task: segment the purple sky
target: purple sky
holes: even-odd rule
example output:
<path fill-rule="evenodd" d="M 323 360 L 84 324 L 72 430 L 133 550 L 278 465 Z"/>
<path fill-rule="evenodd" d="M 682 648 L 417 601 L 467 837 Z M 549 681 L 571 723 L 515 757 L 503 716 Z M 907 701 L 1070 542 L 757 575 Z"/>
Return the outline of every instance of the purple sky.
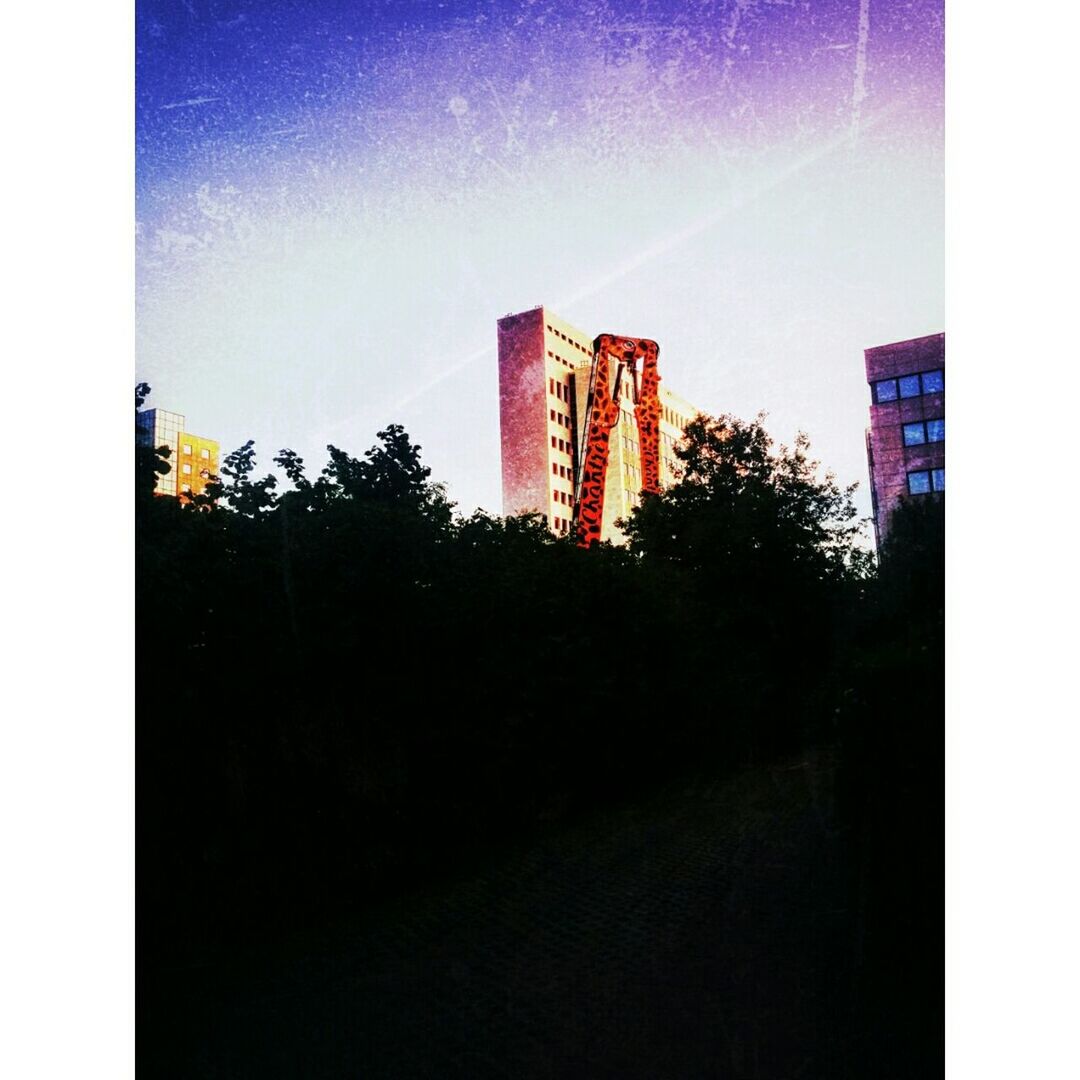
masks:
<path fill-rule="evenodd" d="M 868 415 L 862 348 L 944 329 L 943 212 L 943 19 L 941 2 L 728 0 L 714 3 L 214 3 L 138 3 L 137 64 L 137 375 L 155 388 L 150 403 L 185 413 L 192 431 L 220 439 L 224 452 L 254 437 L 264 472 L 278 448 L 292 446 L 318 471 L 329 441 L 359 455 L 388 422 L 403 422 L 461 509 L 501 510 L 494 321 L 505 313 L 545 303 L 591 335 L 607 330 L 656 338 L 666 384 L 708 412 L 769 413 L 768 427 L 783 442 L 801 427 L 842 481 L 861 480 L 860 507 L 869 511 L 863 431 Z"/>

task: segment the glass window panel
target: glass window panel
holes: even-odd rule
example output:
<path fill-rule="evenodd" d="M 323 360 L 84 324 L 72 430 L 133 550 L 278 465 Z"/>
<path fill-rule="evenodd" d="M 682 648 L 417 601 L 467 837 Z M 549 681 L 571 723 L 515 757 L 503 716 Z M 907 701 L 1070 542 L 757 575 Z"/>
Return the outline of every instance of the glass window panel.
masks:
<path fill-rule="evenodd" d="M 922 385 L 924 393 L 944 392 L 944 374 L 943 370 L 935 370 L 937 371 L 927 372 L 922 374 Z"/>
<path fill-rule="evenodd" d="M 940 492 L 945 490 L 945 470 L 942 468 L 932 470 L 933 490 Z"/>
<path fill-rule="evenodd" d="M 921 395 L 920 379 L 918 375 L 911 375 L 902 377 L 898 381 L 901 398 L 909 398 Z"/>
<path fill-rule="evenodd" d="M 921 421 L 916 423 L 908 423 L 903 426 L 903 437 L 905 446 L 920 445 L 926 441 L 924 426 Z"/>
<path fill-rule="evenodd" d="M 941 419 L 927 421 L 926 425 L 927 431 L 927 441 L 932 443 L 945 441 L 945 422 L 943 418 Z"/>
<path fill-rule="evenodd" d="M 931 492 L 930 479 L 930 475 L 928 471 L 920 471 L 908 473 L 908 482 L 909 492 L 913 495 L 927 493 Z"/>
<path fill-rule="evenodd" d="M 878 403 L 896 400 L 897 396 L 897 389 L 896 380 L 890 379 L 875 383 L 875 398 Z"/>

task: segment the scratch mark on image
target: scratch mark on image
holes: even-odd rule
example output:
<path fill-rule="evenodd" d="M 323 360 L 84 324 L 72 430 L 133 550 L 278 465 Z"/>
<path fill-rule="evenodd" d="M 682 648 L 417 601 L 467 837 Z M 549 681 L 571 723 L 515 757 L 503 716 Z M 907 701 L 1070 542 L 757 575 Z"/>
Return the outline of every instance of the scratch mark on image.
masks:
<path fill-rule="evenodd" d="M 162 110 L 167 110 L 179 108 L 197 106 L 222 100 L 220 97 L 199 97 L 160 106 Z"/>
<path fill-rule="evenodd" d="M 860 0 L 858 38 L 855 62 L 855 77 L 852 100 L 851 141 L 856 141 L 858 137 L 862 103 L 867 95 L 865 87 L 866 53 L 869 30 L 869 14 L 870 0 Z"/>

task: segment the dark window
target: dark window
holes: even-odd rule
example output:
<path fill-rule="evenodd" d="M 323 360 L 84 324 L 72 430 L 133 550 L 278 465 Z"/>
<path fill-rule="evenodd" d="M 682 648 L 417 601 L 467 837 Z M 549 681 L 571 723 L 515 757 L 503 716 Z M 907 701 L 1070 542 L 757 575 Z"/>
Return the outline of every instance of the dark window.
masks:
<path fill-rule="evenodd" d="M 554 394 L 555 392 L 555 383 L 554 378 L 549 378 L 549 393 Z"/>
<path fill-rule="evenodd" d="M 930 420 L 926 422 L 927 437 L 927 441 L 932 443 L 937 442 L 941 442 L 945 440 L 945 422 L 943 417 L 942 419 Z"/>
<path fill-rule="evenodd" d="M 913 495 L 929 493 L 931 490 L 931 481 L 929 471 L 918 471 L 907 473 L 909 493 Z"/>
<path fill-rule="evenodd" d="M 905 446 L 919 445 L 926 442 L 926 435 L 923 422 L 910 423 L 903 425 L 903 437 Z"/>
<path fill-rule="evenodd" d="M 929 372 L 924 372 L 921 377 L 923 393 L 938 393 L 944 391 L 944 373 L 942 369 Z"/>
<path fill-rule="evenodd" d="M 874 396 L 877 403 L 892 401 L 897 399 L 897 388 L 895 379 L 890 379 L 877 382 L 874 385 Z"/>
<path fill-rule="evenodd" d="M 553 421 L 557 420 L 556 419 L 556 413 L 554 409 L 550 409 L 550 419 Z"/>
<path fill-rule="evenodd" d="M 552 463 L 552 466 L 553 474 L 557 474 L 558 472 L 558 466 L 556 463 Z"/>
<path fill-rule="evenodd" d="M 557 444 L 556 436 L 551 436 L 551 442 L 552 448 L 555 448 Z M 558 443 L 561 444 L 561 440 L 558 440 Z M 561 450 L 561 445 L 559 447 Z"/>
<path fill-rule="evenodd" d="M 932 482 L 934 491 L 941 492 L 945 491 L 945 472 L 944 468 L 932 470 Z"/>

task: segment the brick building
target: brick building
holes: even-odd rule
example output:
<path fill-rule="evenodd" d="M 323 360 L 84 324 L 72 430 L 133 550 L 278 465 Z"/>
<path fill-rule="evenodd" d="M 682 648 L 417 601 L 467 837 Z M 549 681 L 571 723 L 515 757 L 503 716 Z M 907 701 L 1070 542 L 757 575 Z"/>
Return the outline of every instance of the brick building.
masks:
<path fill-rule="evenodd" d="M 876 541 L 879 553 L 888 531 L 890 518 L 900 501 L 907 498 L 942 497 L 945 489 L 945 334 L 941 333 L 865 349 L 865 374 L 871 390 L 870 423 L 866 436 Z"/>

